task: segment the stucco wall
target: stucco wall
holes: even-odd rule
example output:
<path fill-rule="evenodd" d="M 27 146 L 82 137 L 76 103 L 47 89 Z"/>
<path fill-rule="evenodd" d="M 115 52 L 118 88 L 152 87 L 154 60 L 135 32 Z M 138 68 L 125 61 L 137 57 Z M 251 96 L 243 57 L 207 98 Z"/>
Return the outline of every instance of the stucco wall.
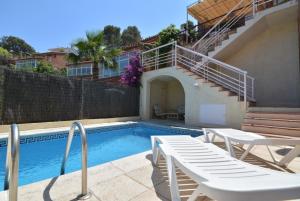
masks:
<path fill-rule="evenodd" d="M 174 79 L 168 79 L 164 81 L 163 81 L 159 79 L 154 79 L 156 80 L 151 81 L 150 86 L 150 112 L 151 112 L 150 116 L 152 117 L 152 109 L 155 104 L 158 104 L 163 112 L 177 112 L 178 107 L 182 105 L 184 105 L 184 100 L 185 100 L 183 87 L 181 86 L 180 82 Z"/>
<path fill-rule="evenodd" d="M 188 125 L 205 126 L 212 125 L 220 127 L 228 127 L 239 128 L 244 116 L 245 110 L 243 102 L 238 102 L 237 97 L 233 96 L 227 96 L 224 92 L 220 92 L 217 87 L 210 87 L 210 83 L 202 83 L 185 74 L 173 67 L 153 71 L 145 72 L 142 77 L 142 85 L 140 95 L 140 115 L 142 119 L 147 120 L 151 118 L 152 109 L 151 104 L 155 98 L 161 98 L 151 90 L 151 82 L 160 77 L 171 77 L 179 81 L 184 90 L 185 106 L 185 123 Z M 216 111 L 207 111 L 208 106 L 219 106 L 225 109 L 224 113 Z M 212 120 L 217 120 L 214 122 L 207 122 L 204 117 L 211 117 Z M 175 91 L 167 96 L 176 98 L 176 91 Z M 225 123 L 219 124 L 218 119 L 223 119 Z M 196 82 L 200 86 L 194 86 Z M 173 102 L 175 106 L 177 103 Z"/>
<path fill-rule="evenodd" d="M 172 81 L 167 82 L 167 110 L 170 111 L 177 111 L 179 106 L 184 105 L 184 101 L 185 99 L 184 94 L 184 90 L 179 81 L 175 80 L 170 80 Z"/>
<path fill-rule="evenodd" d="M 248 71 L 249 74 L 255 78 L 255 95 L 257 102 L 256 106 L 295 107 L 300 107 L 300 83 L 299 60 L 299 51 L 298 28 L 297 18 L 291 13 L 283 18 L 264 18 L 265 30 L 259 34 L 255 35 L 249 40 L 243 43 L 243 46 L 237 49 L 224 58 L 218 58 L 225 62 L 241 68 Z"/>
<path fill-rule="evenodd" d="M 166 106 L 167 95 L 166 97 L 167 86 L 166 83 L 158 80 L 154 82 L 153 81 L 150 87 L 151 92 L 152 96 L 150 98 L 151 103 L 150 104 L 151 113 L 150 115 L 152 116 L 153 105 L 158 104 L 163 112 L 166 112 L 167 109 Z"/>

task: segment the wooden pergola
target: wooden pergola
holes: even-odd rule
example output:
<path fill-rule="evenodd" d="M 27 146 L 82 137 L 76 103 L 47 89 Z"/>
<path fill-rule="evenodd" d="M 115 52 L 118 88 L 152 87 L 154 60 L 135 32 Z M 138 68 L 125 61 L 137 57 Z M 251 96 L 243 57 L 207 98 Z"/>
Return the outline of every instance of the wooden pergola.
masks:
<path fill-rule="evenodd" d="M 213 24 L 214 19 L 217 19 L 218 17 L 226 15 L 233 8 L 241 1 L 239 0 L 203 0 L 193 4 L 187 8 L 187 12 L 201 23 L 206 23 L 211 21 Z M 245 6 L 250 4 L 253 0 L 247 0 L 249 1 L 245 1 L 245 4 L 240 6 L 238 9 Z"/>

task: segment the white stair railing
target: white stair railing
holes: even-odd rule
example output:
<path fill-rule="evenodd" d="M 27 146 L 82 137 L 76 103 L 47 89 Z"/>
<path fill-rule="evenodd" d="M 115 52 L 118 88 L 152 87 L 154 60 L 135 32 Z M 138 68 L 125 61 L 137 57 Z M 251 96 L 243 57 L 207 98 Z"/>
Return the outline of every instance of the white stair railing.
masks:
<path fill-rule="evenodd" d="M 184 47 L 180 46 L 175 42 L 172 42 L 165 45 L 146 51 L 142 53 L 142 64 L 145 71 L 153 70 L 157 70 L 161 68 L 176 66 L 179 66 L 189 70 L 200 76 L 207 81 L 213 82 L 230 91 L 237 94 L 241 101 L 242 97 L 247 107 L 247 99 L 253 101 L 254 101 L 254 78 L 248 75 L 246 71 L 212 58 L 200 53 Z"/>
<path fill-rule="evenodd" d="M 251 16 L 253 17 L 257 11 L 259 6 L 262 6 L 273 1 L 274 0 L 242 0 L 237 4 L 225 15 L 200 39 L 195 43 L 192 47 L 193 50 L 207 55 L 209 51 L 211 51 L 217 46 L 221 45 L 222 41 L 223 41 L 228 38 L 234 26 L 242 20 L 243 20 L 243 23 L 245 22 L 244 18 L 247 16 Z"/>

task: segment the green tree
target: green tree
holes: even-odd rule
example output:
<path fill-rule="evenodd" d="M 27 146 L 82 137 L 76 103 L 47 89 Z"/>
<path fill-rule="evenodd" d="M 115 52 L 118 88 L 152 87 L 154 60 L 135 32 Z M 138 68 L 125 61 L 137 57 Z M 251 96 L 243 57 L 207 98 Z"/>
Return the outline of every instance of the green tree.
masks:
<path fill-rule="evenodd" d="M 12 54 L 5 49 L 1 47 L 0 48 L 0 65 L 7 65 L 9 64 L 9 60 L 12 59 Z"/>
<path fill-rule="evenodd" d="M 38 62 L 36 67 L 28 66 L 23 67 L 19 69 L 18 70 L 26 72 L 31 72 L 47 74 L 57 75 L 61 75 L 66 76 L 66 70 L 65 68 L 61 69 L 55 69 L 51 63 L 45 60 L 42 60 Z"/>
<path fill-rule="evenodd" d="M 197 39 L 197 31 L 194 29 L 194 25 L 195 26 L 193 22 L 189 20 L 187 23 L 185 23 L 181 24 L 180 28 L 182 29 L 180 30 L 188 30 L 188 34 L 189 42 L 193 41 Z M 184 38 L 181 40 L 185 40 L 185 35 L 184 37 L 183 35 Z"/>
<path fill-rule="evenodd" d="M 112 25 L 109 25 L 105 26 L 103 31 L 104 37 L 104 43 L 107 47 L 112 48 L 119 48 L 121 44 L 121 35 L 120 28 Z"/>
<path fill-rule="evenodd" d="M 43 61 L 39 61 L 36 67 L 37 68 L 33 68 L 33 72 L 41 73 L 50 74 L 54 74 L 56 73 L 54 68 L 52 64 L 50 62 L 42 60 Z"/>
<path fill-rule="evenodd" d="M 121 37 L 123 47 L 124 46 L 126 46 L 132 44 L 139 43 L 141 40 L 141 36 L 140 32 L 136 26 L 128 26 L 127 28 L 123 30 Z"/>
<path fill-rule="evenodd" d="M 108 67 L 115 68 L 117 65 L 115 58 L 117 56 L 120 54 L 121 50 L 116 48 L 107 48 L 107 47 L 104 42 L 104 32 L 102 31 L 99 31 L 95 32 L 87 32 L 86 34 L 86 38 L 82 39 L 80 39 L 74 43 L 73 42 L 72 46 L 74 50 L 74 53 L 70 53 L 68 57 L 69 60 L 76 63 L 80 61 L 84 61 L 91 60 L 93 63 L 93 75 L 94 79 L 98 79 L 98 64 L 99 62 L 104 65 Z"/>
<path fill-rule="evenodd" d="M 157 46 L 163 45 L 169 43 L 173 41 L 177 41 L 179 39 L 179 35 L 180 31 L 181 30 L 177 29 L 175 25 L 171 24 L 171 25 L 164 29 L 159 33 L 159 39 L 157 43 Z"/>
<path fill-rule="evenodd" d="M 35 52 L 34 48 L 27 43 L 22 39 L 14 36 L 3 36 L 0 40 L 0 46 L 8 51 L 13 53 L 14 55 L 23 56 L 23 55 L 35 53 Z"/>

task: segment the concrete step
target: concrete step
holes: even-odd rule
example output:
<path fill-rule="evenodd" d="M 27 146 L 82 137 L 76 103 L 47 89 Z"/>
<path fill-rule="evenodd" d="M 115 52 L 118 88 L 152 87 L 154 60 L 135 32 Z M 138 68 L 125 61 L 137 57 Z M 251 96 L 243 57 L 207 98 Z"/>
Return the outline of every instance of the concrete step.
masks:
<path fill-rule="evenodd" d="M 177 66 L 176 69 L 180 71 L 188 76 L 189 76 L 196 80 L 213 88 L 215 88 L 221 93 L 222 93 L 227 96 L 232 97 L 237 97 L 237 96 L 236 92 L 234 92 L 228 89 L 221 85 L 209 80 L 205 80 L 202 76 L 192 71 L 181 66 Z M 242 98 L 237 101 L 243 101 L 243 98 Z M 252 106 L 254 105 L 252 104 L 248 104 Z"/>
<path fill-rule="evenodd" d="M 296 128 L 300 128 L 300 120 L 296 120 L 280 119 L 272 120 L 274 119 L 269 119 L 261 118 L 263 119 L 258 118 L 252 119 L 254 118 L 245 118 L 244 121 L 245 124 L 256 125 L 266 125 L 278 127 L 285 127 Z"/>
<path fill-rule="evenodd" d="M 189 76 L 194 76 L 192 75 L 196 74 L 190 71 L 185 71 L 184 73 Z"/>
<path fill-rule="evenodd" d="M 275 135 L 288 136 L 296 137 L 300 137 L 300 128 L 294 128 L 279 126 L 281 127 L 276 126 L 264 125 L 253 125 L 244 123 L 243 125 L 242 123 L 242 130 L 250 132 L 261 133 L 271 134 Z"/>
<path fill-rule="evenodd" d="M 249 109 L 248 107 L 248 112 L 253 112 L 270 113 L 300 113 L 300 108 L 295 108 L 279 107 L 250 107 Z"/>
<path fill-rule="evenodd" d="M 251 118 L 270 119 L 277 120 L 275 119 L 282 120 L 280 119 L 295 120 L 300 120 L 300 113 L 278 113 L 260 112 L 248 112 L 245 117 L 247 118 Z"/>

